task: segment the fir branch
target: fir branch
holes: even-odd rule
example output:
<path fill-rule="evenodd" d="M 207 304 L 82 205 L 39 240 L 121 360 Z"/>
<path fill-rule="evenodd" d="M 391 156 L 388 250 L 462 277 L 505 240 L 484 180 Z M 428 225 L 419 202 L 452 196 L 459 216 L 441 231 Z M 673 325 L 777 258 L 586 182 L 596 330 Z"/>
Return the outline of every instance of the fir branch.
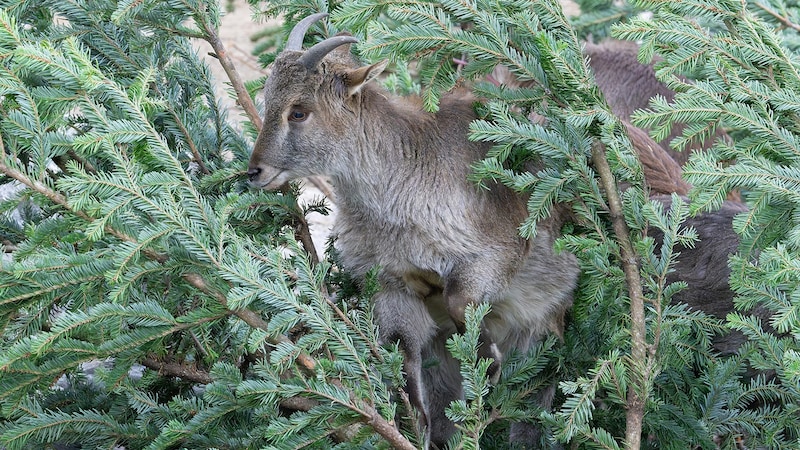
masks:
<path fill-rule="evenodd" d="M 625 447 L 630 450 L 638 450 L 641 445 L 642 428 L 646 402 L 650 360 L 647 347 L 643 289 L 639 271 L 638 259 L 630 240 L 630 231 L 624 219 L 624 214 L 615 179 L 609 166 L 604 147 L 598 140 L 592 143 L 592 163 L 597 170 L 607 197 L 610 216 L 616 239 L 619 244 L 621 261 L 627 284 L 630 303 L 631 325 L 631 371 L 635 376 L 629 386 L 626 407 L 626 434 Z"/>
<path fill-rule="evenodd" d="M 794 23 L 787 17 L 781 15 L 776 11 L 766 5 L 758 1 L 753 3 L 755 6 L 764 11 L 777 20 L 784 26 L 794 30 L 800 32 L 800 25 Z"/>
<path fill-rule="evenodd" d="M 323 296 L 327 304 L 347 327 L 355 332 L 369 345 L 370 351 L 373 357 L 382 362 L 383 360 L 383 356 L 374 342 L 370 339 L 360 330 L 331 298 L 331 296 L 327 293 L 327 289 L 325 285 L 320 286 L 322 296 Z"/>
<path fill-rule="evenodd" d="M 72 209 L 63 195 L 51 189 L 42 183 L 31 179 L 25 174 L 6 164 L 7 158 L 4 145 L 0 139 L 0 172 L 20 182 L 54 202 L 73 214 L 90 223 L 96 220 L 82 211 Z M 184 279 L 195 287 L 211 296 L 227 309 L 227 301 L 224 294 L 210 289 L 207 282 L 198 274 L 194 273 L 184 274 Z M 267 323 L 256 313 L 248 309 L 230 311 L 235 315 L 251 326 L 265 330 L 269 329 Z M 107 225 L 104 228 L 105 232 L 126 242 L 137 244 L 137 240 Z M 142 253 L 151 259 L 161 263 L 166 262 L 169 257 L 165 254 L 161 254 L 150 249 L 141 249 Z M 300 354 L 297 358 L 298 362 L 307 370 L 312 371 L 317 363 L 309 356 Z M 271 343 L 274 344 L 291 342 L 284 335 Z"/>
<path fill-rule="evenodd" d="M 185 380 L 202 384 L 210 384 L 215 380 L 208 371 L 202 370 L 195 364 L 191 364 L 150 356 L 144 358 L 139 361 L 142 365 L 152 370 L 156 371 L 159 375 L 167 377 L 176 377 Z M 302 397 L 297 396 L 284 399 L 282 399 L 280 403 L 282 407 L 295 411 L 308 411 L 320 404 L 316 401 Z"/>
<path fill-rule="evenodd" d="M 183 277 L 187 282 L 199 290 L 215 298 L 221 305 L 227 309 L 227 300 L 224 294 L 210 288 L 208 284 L 199 274 L 193 273 L 186 273 Z M 230 310 L 230 312 L 252 327 L 268 331 L 270 330 L 268 323 L 261 318 L 259 314 L 249 309 L 244 309 L 240 310 Z M 296 357 L 302 367 L 312 373 L 317 364 L 315 360 L 307 355 L 301 354 Z M 280 336 L 276 338 L 270 338 L 273 345 L 292 343 L 286 336 Z"/>
<path fill-rule="evenodd" d="M 84 220 L 91 223 L 96 220 L 82 211 L 73 209 L 69 205 L 66 197 L 38 181 L 32 179 L 26 174 L 20 171 L 7 163 L 8 156 L 1 138 L 0 140 L 0 172 L 26 186 L 32 190 L 44 196 L 67 211 Z M 105 226 L 103 231 L 125 242 L 136 243 L 135 239 L 109 226 Z M 142 252 L 152 259 L 162 263 L 168 259 L 168 255 L 158 253 L 150 249 L 143 249 Z"/>

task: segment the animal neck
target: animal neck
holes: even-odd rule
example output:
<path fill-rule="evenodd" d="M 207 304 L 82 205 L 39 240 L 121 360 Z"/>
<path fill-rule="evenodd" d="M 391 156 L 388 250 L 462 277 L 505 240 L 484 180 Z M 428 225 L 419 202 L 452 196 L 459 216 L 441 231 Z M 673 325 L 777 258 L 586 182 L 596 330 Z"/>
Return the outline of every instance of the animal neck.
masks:
<path fill-rule="evenodd" d="M 352 208 L 367 209 L 384 208 L 380 205 L 396 205 L 399 197 L 409 197 L 416 190 L 415 185 L 430 183 L 429 179 L 437 177 L 436 171 L 441 169 L 435 161 L 438 157 L 434 149 L 441 149 L 442 139 L 434 115 L 405 100 L 368 91 L 364 96 L 359 116 L 359 134 L 354 137 L 349 161 L 343 161 L 342 171 L 332 177 L 337 189 L 337 196 Z"/>

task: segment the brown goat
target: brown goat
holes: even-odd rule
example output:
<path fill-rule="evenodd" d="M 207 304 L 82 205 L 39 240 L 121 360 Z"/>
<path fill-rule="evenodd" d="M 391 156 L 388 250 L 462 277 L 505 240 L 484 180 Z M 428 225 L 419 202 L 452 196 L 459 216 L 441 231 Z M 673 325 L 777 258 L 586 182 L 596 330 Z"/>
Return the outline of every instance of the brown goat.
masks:
<path fill-rule="evenodd" d="M 670 150 L 669 142 L 682 133 L 683 125 L 679 123 L 673 126 L 671 134 L 659 143 L 655 142 L 646 131 L 627 122 L 634 111 L 648 108 L 650 99 L 658 94 L 671 102 L 676 94 L 657 79 L 652 64 L 642 64 L 637 59 L 638 46 L 632 42 L 608 40 L 598 44 L 586 43 L 583 52 L 588 58 L 598 84 L 614 114 L 622 119 L 634 148 L 642 165 L 646 183 L 652 194 L 651 200 L 658 201 L 670 208 L 671 202 L 671 192 L 686 196 L 691 186 L 682 179 L 682 166 L 692 152 L 710 148 L 717 139 L 731 139 L 724 130 L 718 129 L 714 136 L 681 152 Z M 674 300 L 721 319 L 734 310 L 733 299 L 735 295 L 728 283 L 730 272 L 727 259 L 738 250 L 739 238 L 733 228 L 733 220 L 736 215 L 747 211 L 747 206 L 740 202 L 738 193 L 731 193 L 718 211 L 705 212 L 689 218 L 683 225 L 694 227 L 700 240 L 691 248 L 675 248 L 680 254 L 676 265 L 667 282 L 684 281 L 689 286 L 674 296 Z M 733 332 L 714 339 L 715 350 L 723 354 L 734 353 L 745 340 L 741 333 Z M 753 313 L 766 322 L 771 314 L 762 308 L 756 308 Z M 655 230 L 654 237 L 659 241 L 661 233 Z"/>
<path fill-rule="evenodd" d="M 496 378 L 503 354 L 513 348 L 526 351 L 534 340 L 556 326 L 571 302 L 579 270 L 574 255 L 554 252 L 553 244 L 561 226 L 558 211 L 538 227 L 536 239 L 529 241 L 520 237 L 517 228 L 527 215 L 526 200 L 500 184 L 487 183 L 489 189 L 482 189 L 467 180 L 472 162 L 484 157 L 491 145 L 467 140 L 469 124 L 476 118 L 473 108 L 475 99 L 467 93 L 443 96 L 438 113 L 426 113 L 417 102 L 394 96 L 371 81 L 383 71 L 385 62 L 362 67 L 354 63 L 346 46 L 356 40 L 349 36 L 332 37 L 303 52 L 299 49 L 305 29 L 325 14 L 303 19 L 290 36 L 286 50 L 277 57 L 265 86 L 265 121 L 254 147 L 248 173 L 253 186 L 272 189 L 294 178 L 323 174 L 331 178 L 337 194 L 338 217 L 334 229 L 343 267 L 361 278 L 377 265 L 381 290 L 374 296 L 374 310 L 383 343 L 399 342 L 405 357 L 406 389 L 421 418 L 421 423 L 433 444 L 443 444 L 455 429 L 443 412 L 450 402 L 461 397 L 461 382 L 457 364 L 444 348 L 444 341 L 455 331 L 464 331 L 466 306 L 488 301 L 493 306 L 481 329 L 479 356 L 495 360 L 489 374 Z M 423 361 L 436 361 L 431 367 L 423 367 Z"/>
<path fill-rule="evenodd" d="M 641 164 L 646 184 L 652 194 L 668 194 L 675 193 L 686 196 L 692 186 L 682 179 L 682 168 L 660 145 L 651 138 L 647 132 L 623 120 L 628 136 Z"/>
<path fill-rule="evenodd" d="M 667 278 L 667 282 L 685 281 L 688 287 L 677 293 L 673 299 L 685 304 L 691 308 L 722 319 L 735 310 L 733 301 L 735 294 L 729 286 L 730 269 L 728 265 L 729 257 L 737 252 L 740 240 L 733 227 L 734 216 L 748 212 L 748 207 L 743 203 L 727 199 L 718 210 L 700 213 L 687 219 L 681 226 L 694 228 L 698 235 L 698 241 L 690 247 L 676 245 L 674 250 L 679 253 L 677 264 Z M 714 349 L 722 355 L 729 355 L 735 353 L 746 339 L 744 335 L 736 330 L 725 335 L 714 337 Z M 759 318 L 765 325 L 767 330 L 772 331 L 769 323 L 772 313 L 764 307 L 758 306 L 746 312 Z M 658 195 L 650 198 L 663 204 L 666 210 L 671 208 L 672 200 L 670 196 Z M 657 242 L 661 242 L 662 234 L 658 229 L 648 232 Z"/>

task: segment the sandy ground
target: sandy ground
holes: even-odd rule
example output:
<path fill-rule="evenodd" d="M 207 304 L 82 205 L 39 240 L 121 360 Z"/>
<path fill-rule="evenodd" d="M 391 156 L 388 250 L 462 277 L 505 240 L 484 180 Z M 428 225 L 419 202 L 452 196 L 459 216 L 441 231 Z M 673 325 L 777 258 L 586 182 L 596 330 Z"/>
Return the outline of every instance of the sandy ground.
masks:
<path fill-rule="evenodd" d="M 255 21 L 252 17 L 252 11 L 245 0 L 221 0 L 223 11 L 228 5 L 233 6 L 223 15 L 220 31 L 220 37 L 229 54 L 234 61 L 242 79 L 246 81 L 255 79 L 264 75 L 266 71 L 261 68 L 257 60 L 253 55 L 254 43 L 251 38 L 265 27 L 265 23 Z M 218 96 L 231 111 L 229 115 L 231 119 L 239 119 L 243 117 L 242 111 L 228 93 L 227 77 L 216 59 L 208 55 L 211 50 L 210 45 L 204 41 L 199 41 L 195 45 L 201 55 L 206 55 L 207 62 L 215 78 Z M 312 235 L 319 254 L 322 256 L 325 244 L 335 218 L 335 206 L 331 199 L 326 199 L 327 203 L 331 210 L 331 214 L 324 216 L 317 213 L 309 214 L 308 219 Z M 304 183 L 304 188 L 300 200 L 301 204 L 325 198 L 322 192 L 309 183 Z M 562 0 L 562 5 L 567 16 L 579 14 L 578 6 L 570 0 Z"/>

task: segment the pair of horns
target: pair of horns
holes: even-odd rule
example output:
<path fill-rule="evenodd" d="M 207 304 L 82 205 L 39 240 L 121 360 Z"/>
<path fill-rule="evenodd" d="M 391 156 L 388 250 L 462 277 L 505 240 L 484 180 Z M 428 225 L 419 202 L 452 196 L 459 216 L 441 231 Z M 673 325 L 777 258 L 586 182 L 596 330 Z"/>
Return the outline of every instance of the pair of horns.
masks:
<path fill-rule="evenodd" d="M 322 59 L 328 54 L 339 46 L 358 42 L 357 38 L 350 36 L 334 36 L 316 44 L 306 51 L 297 61 L 304 66 L 310 71 L 315 70 Z M 318 21 L 328 16 L 328 13 L 316 13 L 305 18 L 296 24 L 290 34 L 286 45 L 285 50 L 296 51 L 302 50 L 303 41 L 306 33 L 311 26 Z"/>

